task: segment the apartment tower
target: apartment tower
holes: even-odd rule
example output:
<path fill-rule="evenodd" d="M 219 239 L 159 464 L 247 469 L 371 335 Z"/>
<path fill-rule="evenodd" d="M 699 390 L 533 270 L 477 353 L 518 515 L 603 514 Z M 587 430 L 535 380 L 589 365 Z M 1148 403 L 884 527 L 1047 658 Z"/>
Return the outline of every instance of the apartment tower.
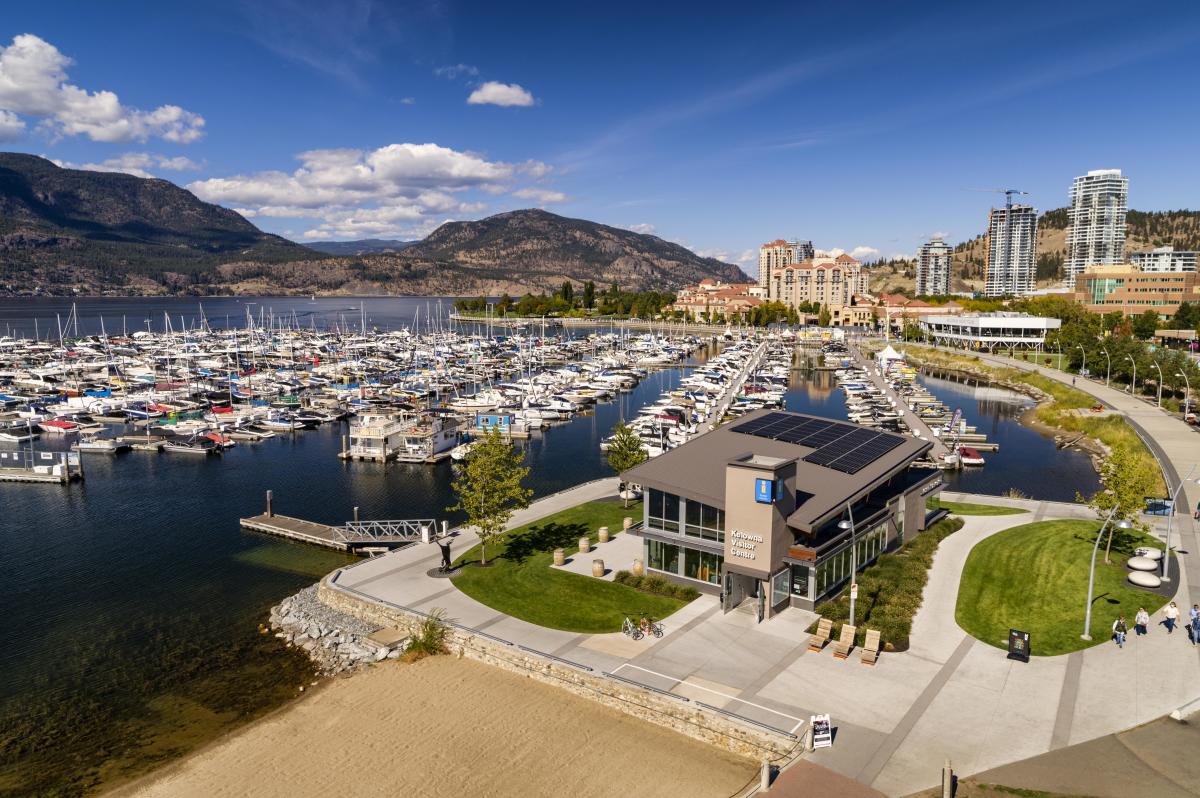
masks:
<path fill-rule="evenodd" d="M 1069 226 L 1067 236 L 1067 258 L 1065 264 L 1066 283 L 1069 288 L 1074 288 L 1076 276 L 1089 266 L 1118 264 L 1124 262 L 1124 245 L 1127 207 L 1128 181 L 1118 169 L 1092 170 L 1074 179 L 1070 192 Z"/>
<path fill-rule="evenodd" d="M 786 241 L 781 239 L 760 245 L 758 276 L 758 284 L 761 288 L 769 290 L 772 276 L 778 273 L 780 268 L 814 258 L 815 252 L 811 241 Z"/>
<path fill-rule="evenodd" d="M 950 274 L 952 255 L 952 248 L 946 244 L 941 236 L 933 236 L 930 241 L 922 245 L 918 253 L 916 277 L 916 295 L 948 295 L 950 290 Z"/>
<path fill-rule="evenodd" d="M 1018 204 L 1009 204 L 1002 208 L 993 208 L 990 214 L 986 247 L 986 273 L 985 296 L 996 297 L 1007 295 L 1024 296 L 1032 292 L 1035 285 L 1036 264 L 1037 210 L 1031 206 Z"/>

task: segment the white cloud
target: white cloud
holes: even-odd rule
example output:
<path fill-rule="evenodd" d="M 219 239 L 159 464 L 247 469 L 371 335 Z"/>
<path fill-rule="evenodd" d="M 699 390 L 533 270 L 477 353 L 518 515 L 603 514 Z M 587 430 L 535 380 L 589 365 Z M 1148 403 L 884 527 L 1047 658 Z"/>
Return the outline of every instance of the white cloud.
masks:
<path fill-rule="evenodd" d="M 517 166 L 517 171 L 536 179 L 541 179 L 553 171 L 553 167 L 547 164 L 537 161 L 529 160 Z"/>
<path fill-rule="evenodd" d="M 554 190 L 530 187 L 517 190 L 513 192 L 513 196 L 523 199 L 528 199 L 533 200 L 540 204 L 560 203 L 565 202 L 568 198 L 566 194 Z"/>
<path fill-rule="evenodd" d="M 753 264 L 757 269 L 758 258 L 758 254 L 757 250 L 749 249 L 744 249 L 734 261 L 736 264 L 744 266 Z"/>
<path fill-rule="evenodd" d="M 246 218 L 251 219 L 258 215 L 258 211 L 253 209 L 241 208 L 235 208 L 237 207 L 231 209 L 240 214 Z"/>
<path fill-rule="evenodd" d="M 626 226 L 626 229 L 636 233 L 645 234 L 656 234 L 656 226 L 648 223 L 639 223 Z"/>
<path fill-rule="evenodd" d="M 317 224 L 303 233 L 306 239 L 380 237 L 412 237 L 430 229 L 435 217 L 474 215 L 485 211 L 487 206 L 468 195 L 472 192 L 504 194 L 517 173 L 548 172 L 550 168 L 533 160 L 520 165 L 488 160 L 477 154 L 455 150 L 432 143 L 420 144 L 402 143 L 367 151 L 355 149 L 315 150 L 299 154 L 300 167 L 291 172 L 272 171 L 195 181 L 187 187 L 204 200 L 225 204 L 258 217 L 316 219 Z M 550 189 L 533 187 L 514 192 L 514 196 L 546 203 L 566 200 L 566 196 Z"/>
<path fill-rule="evenodd" d="M 130 152 L 100 162 L 84 163 L 75 163 L 51 159 L 59 166 L 65 168 L 92 171 L 125 173 L 145 178 L 151 178 L 157 176 L 149 170 L 180 171 L 198 171 L 201 165 L 183 156 L 170 157 L 156 154 Z"/>
<path fill-rule="evenodd" d="M 42 119 L 41 126 L 54 136 L 86 135 L 94 141 L 111 142 L 144 141 L 153 136 L 177 143 L 190 143 L 202 137 L 205 121 L 201 116 L 175 105 L 163 105 L 149 112 L 123 105 L 115 93 L 104 90 L 90 92 L 67 82 L 67 68 L 74 63 L 53 45 L 32 34 L 16 35 L 9 47 L 0 47 L 0 120 L 12 130 L 11 117 L 16 114 Z"/>
<path fill-rule="evenodd" d="M 877 258 L 880 254 L 880 250 L 876 248 L 864 245 L 860 245 L 853 248 L 850 252 L 851 257 L 861 260 Z"/>
<path fill-rule="evenodd" d="M 18 139 L 24 134 L 25 128 L 25 123 L 13 113 L 8 111 L 0 110 L 0 142 L 5 141 L 12 141 Z"/>
<path fill-rule="evenodd" d="M 455 79 L 461 76 L 467 76 L 474 77 L 479 75 L 479 68 L 470 65 L 459 63 L 459 64 L 443 66 L 432 70 L 436 76 L 448 79 Z"/>
<path fill-rule="evenodd" d="M 399 104 L 406 105 L 413 105 L 416 103 L 416 99 L 413 97 L 404 97 L 399 100 Z"/>
<path fill-rule="evenodd" d="M 473 91 L 468 97 L 467 104 L 478 105 L 488 104 L 507 107 L 511 106 L 526 107 L 534 105 L 535 100 L 532 94 L 518 84 L 506 84 L 494 81 L 487 81 Z"/>
<path fill-rule="evenodd" d="M 830 249 L 815 249 L 814 254 L 819 257 L 830 257 L 834 258 L 846 252 L 844 249 L 835 247 Z"/>

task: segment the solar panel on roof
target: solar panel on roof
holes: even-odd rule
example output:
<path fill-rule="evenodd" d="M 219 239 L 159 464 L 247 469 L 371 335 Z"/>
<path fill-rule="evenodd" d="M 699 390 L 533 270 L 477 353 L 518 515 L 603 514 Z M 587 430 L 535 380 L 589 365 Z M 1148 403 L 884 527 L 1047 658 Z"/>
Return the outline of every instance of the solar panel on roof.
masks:
<path fill-rule="evenodd" d="M 843 473 L 854 474 L 901 444 L 903 437 L 857 426 L 853 424 L 817 418 L 797 416 L 789 413 L 774 411 L 740 423 L 732 427 L 733 431 L 808 447 L 815 450 L 803 458 L 806 462 L 834 469 Z"/>

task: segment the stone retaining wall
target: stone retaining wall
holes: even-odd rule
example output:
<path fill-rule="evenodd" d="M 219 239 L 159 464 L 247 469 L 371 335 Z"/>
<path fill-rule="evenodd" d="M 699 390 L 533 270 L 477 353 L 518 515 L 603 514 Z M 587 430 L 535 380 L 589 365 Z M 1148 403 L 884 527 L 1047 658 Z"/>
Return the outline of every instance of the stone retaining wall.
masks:
<path fill-rule="evenodd" d="M 453 655 L 471 658 L 561 688 L 629 715 L 667 728 L 757 762 L 765 760 L 778 761 L 792 756 L 800 741 L 767 730 L 754 728 L 712 712 L 700 709 L 690 703 L 572 667 L 451 626 L 448 644 Z M 393 626 L 411 633 L 422 620 L 420 616 L 358 597 L 334 586 L 331 582 L 339 571 L 320 581 L 317 597 L 333 609 L 381 626 Z"/>

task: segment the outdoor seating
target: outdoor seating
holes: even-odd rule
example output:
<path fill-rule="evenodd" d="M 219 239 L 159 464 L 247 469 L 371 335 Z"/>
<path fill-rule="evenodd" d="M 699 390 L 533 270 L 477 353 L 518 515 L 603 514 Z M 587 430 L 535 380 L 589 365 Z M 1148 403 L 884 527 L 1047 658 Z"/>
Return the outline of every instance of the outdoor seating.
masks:
<path fill-rule="evenodd" d="M 855 626 L 848 624 L 843 624 L 841 628 L 839 639 L 833 644 L 833 654 L 835 658 L 842 659 L 847 659 L 854 646 L 855 636 L 857 631 Z"/>
<path fill-rule="evenodd" d="M 861 663 L 869 665 L 874 665 L 878 658 L 881 643 L 880 638 L 881 636 L 879 630 L 867 630 L 865 638 L 864 645 L 861 650 Z"/>
<path fill-rule="evenodd" d="M 810 636 L 809 645 L 809 650 L 812 651 L 820 652 L 829 641 L 832 629 L 832 620 L 827 618 L 822 618 L 819 622 L 816 631 Z"/>

